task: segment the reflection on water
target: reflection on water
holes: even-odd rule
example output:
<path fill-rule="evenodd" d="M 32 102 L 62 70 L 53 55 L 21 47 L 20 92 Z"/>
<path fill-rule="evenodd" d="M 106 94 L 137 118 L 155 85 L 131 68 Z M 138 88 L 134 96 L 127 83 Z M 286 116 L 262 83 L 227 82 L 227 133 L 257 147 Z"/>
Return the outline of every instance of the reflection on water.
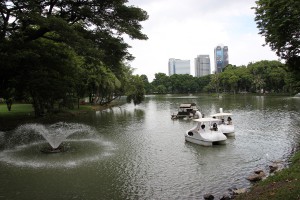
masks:
<path fill-rule="evenodd" d="M 121 106 L 80 116 L 72 121 L 92 126 L 97 139 L 71 138 L 65 142 L 70 150 L 65 154 L 60 154 L 50 157 L 40 154 L 37 147 L 41 143 L 31 143 L 22 147 L 12 154 L 11 149 L 0 150 L 0 193 L 4 199 L 15 199 L 19 197 L 37 199 L 69 199 L 73 198 L 82 199 L 202 199 L 204 193 L 213 193 L 216 197 L 220 196 L 230 188 L 250 187 L 250 183 L 245 178 L 255 170 L 260 169 L 267 170 L 270 163 L 275 160 L 285 162 L 298 143 L 299 139 L 300 98 L 241 95 L 219 98 L 208 96 L 179 96 L 173 95 L 157 96 L 153 95 L 147 97 L 145 101 L 140 105 L 125 104 Z M 205 147 L 185 142 L 183 133 L 194 125 L 193 121 L 185 120 L 171 120 L 171 114 L 177 111 L 180 103 L 196 102 L 201 112 L 207 116 L 219 111 L 220 106 L 226 112 L 232 112 L 236 131 L 236 137 L 228 139 L 226 145 Z M 21 163 L 30 163 L 41 164 L 39 168 Z M 67 165 L 73 161 L 81 163 L 75 166 Z M 0 140 L 5 140 L 5 133 L 0 133 Z M 53 167 L 46 167 L 49 163 L 53 163 Z M 16 163 L 8 161 L 14 159 Z"/>

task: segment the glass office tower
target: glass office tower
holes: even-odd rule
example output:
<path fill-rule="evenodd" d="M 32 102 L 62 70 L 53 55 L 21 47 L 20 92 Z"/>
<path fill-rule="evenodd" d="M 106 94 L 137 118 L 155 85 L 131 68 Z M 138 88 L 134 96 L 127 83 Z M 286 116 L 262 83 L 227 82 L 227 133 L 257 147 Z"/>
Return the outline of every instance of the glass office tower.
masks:
<path fill-rule="evenodd" d="M 229 64 L 228 53 L 228 46 L 218 45 L 214 50 L 215 72 L 218 73 L 222 72 L 225 67 Z"/>
<path fill-rule="evenodd" d="M 169 76 L 173 75 L 174 74 L 190 74 L 190 60 L 184 60 L 172 58 L 170 58 L 168 63 L 169 71 Z"/>
<path fill-rule="evenodd" d="M 199 77 L 207 75 L 209 75 L 211 72 L 210 59 L 209 55 L 198 55 L 196 59 L 195 57 L 195 77 Z"/>

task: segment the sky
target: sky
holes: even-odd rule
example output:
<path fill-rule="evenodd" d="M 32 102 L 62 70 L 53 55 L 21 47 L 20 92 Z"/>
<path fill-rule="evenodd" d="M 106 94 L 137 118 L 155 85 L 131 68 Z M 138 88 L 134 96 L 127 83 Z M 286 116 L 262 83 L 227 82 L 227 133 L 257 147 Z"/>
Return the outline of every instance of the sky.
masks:
<path fill-rule="evenodd" d="M 130 0 L 127 4 L 143 9 L 148 13 L 149 17 L 148 21 L 141 22 L 142 27 L 142 32 L 148 36 L 148 40 L 132 40 L 126 37 L 125 40 L 131 47 L 129 51 L 136 59 L 128 64 L 135 69 L 134 74 L 146 74 L 150 82 L 154 79 L 155 73 L 164 73 L 168 76 L 168 62 L 169 58 L 173 58 L 185 60 L 190 60 L 191 66 L 191 75 L 194 75 L 194 60 L 198 55 L 205 54 L 210 56 L 211 66 L 211 71 L 214 71 L 214 48 L 219 45 L 228 46 L 229 64 L 235 65 L 239 66 L 262 60 L 279 60 L 275 53 L 271 50 L 269 46 L 262 46 L 265 42 L 264 37 L 258 34 L 259 31 L 254 20 L 255 16 L 255 10 L 250 8 L 256 6 L 255 0 L 181 0 Z"/>

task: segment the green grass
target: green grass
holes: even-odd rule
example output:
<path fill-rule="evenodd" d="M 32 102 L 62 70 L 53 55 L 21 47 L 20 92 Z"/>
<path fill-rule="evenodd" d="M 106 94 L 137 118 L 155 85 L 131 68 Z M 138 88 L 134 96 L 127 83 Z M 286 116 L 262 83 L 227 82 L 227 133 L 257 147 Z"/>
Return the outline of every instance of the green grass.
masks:
<path fill-rule="evenodd" d="M 249 192 L 240 195 L 235 199 L 242 200 L 279 200 L 283 199 L 294 200 L 300 200 L 300 150 L 293 156 L 291 164 L 289 167 L 278 172 L 264 180 L 254 185 Z"/>
<path fill-rule="evenodd" d="M 34 113 L 34 112 L 33 108 L 31 104 L 13 104 L 11 110 L 12 111 L 8 111 L 6 104 L 0 104 L 0 117 L 17 116 L 24 116 L 33 115 Z"/>
<path fill-rule="evenodd" d="M 6 131 L 11 130 L 24 123 L 44 123 L 61 120 L 66 120 L 77 115 L 93 110 L 93 107 L 90 105 L 80 105 L 79 109 L 78 110 L 76 106 L 73 110 L 68 109 L 64 109 L 61 111 L 41 117 L 37 118 L 35 117 L 34 110 L 32 104 L 22 104 L 16 103 L 12 105 L 11 111 L 8 111 L 6 104 L 1 103 L 3 104 L 0 104 L 0 131 Z"/>
<path fill-rule="evenodd" d="M 23 116 L 34 115 L 34 110 L 32 104 L 13 104 L 11 110 L 12 111 L 8 111 L 6 104 L 0 104 L 0 117 L 11 116 Z M 77 107 L 71 110 L 70 109 L 64 110 L 62 111 L 67 112 L 75 113 L 79 111 L 87 111 L 92 110 L 92 107 L 89 105 L 80 105 L 79 109 L 77 109 Z"/>
<path fill-rule="evenodd" d="M 34 111 L 32 105 L 30 104 L 13 104 L 11 110 L 12 111 L 8 111 L 6 104 L 2 104 L 4 103 L 0 104 L 0 131 L 2 131 L 11 130 L 15 128 L 19 125 L 23 123 L 30 122 L 30 120 L 34 120 L 35 119 L 34 115 Z"/>

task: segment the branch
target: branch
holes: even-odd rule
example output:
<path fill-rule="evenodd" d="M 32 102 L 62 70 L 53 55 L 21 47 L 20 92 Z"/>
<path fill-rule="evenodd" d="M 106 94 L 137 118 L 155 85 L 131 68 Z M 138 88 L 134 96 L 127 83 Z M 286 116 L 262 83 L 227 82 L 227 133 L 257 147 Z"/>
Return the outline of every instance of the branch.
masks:
<path fill-rule="evenodd" d="M 50 16 L 52 13 L 52 11 L 57 2 L 57 0 L 51 0 L 50 3 L 49 7 L 50 5 L 49 10 L 47 15 Z"/>

